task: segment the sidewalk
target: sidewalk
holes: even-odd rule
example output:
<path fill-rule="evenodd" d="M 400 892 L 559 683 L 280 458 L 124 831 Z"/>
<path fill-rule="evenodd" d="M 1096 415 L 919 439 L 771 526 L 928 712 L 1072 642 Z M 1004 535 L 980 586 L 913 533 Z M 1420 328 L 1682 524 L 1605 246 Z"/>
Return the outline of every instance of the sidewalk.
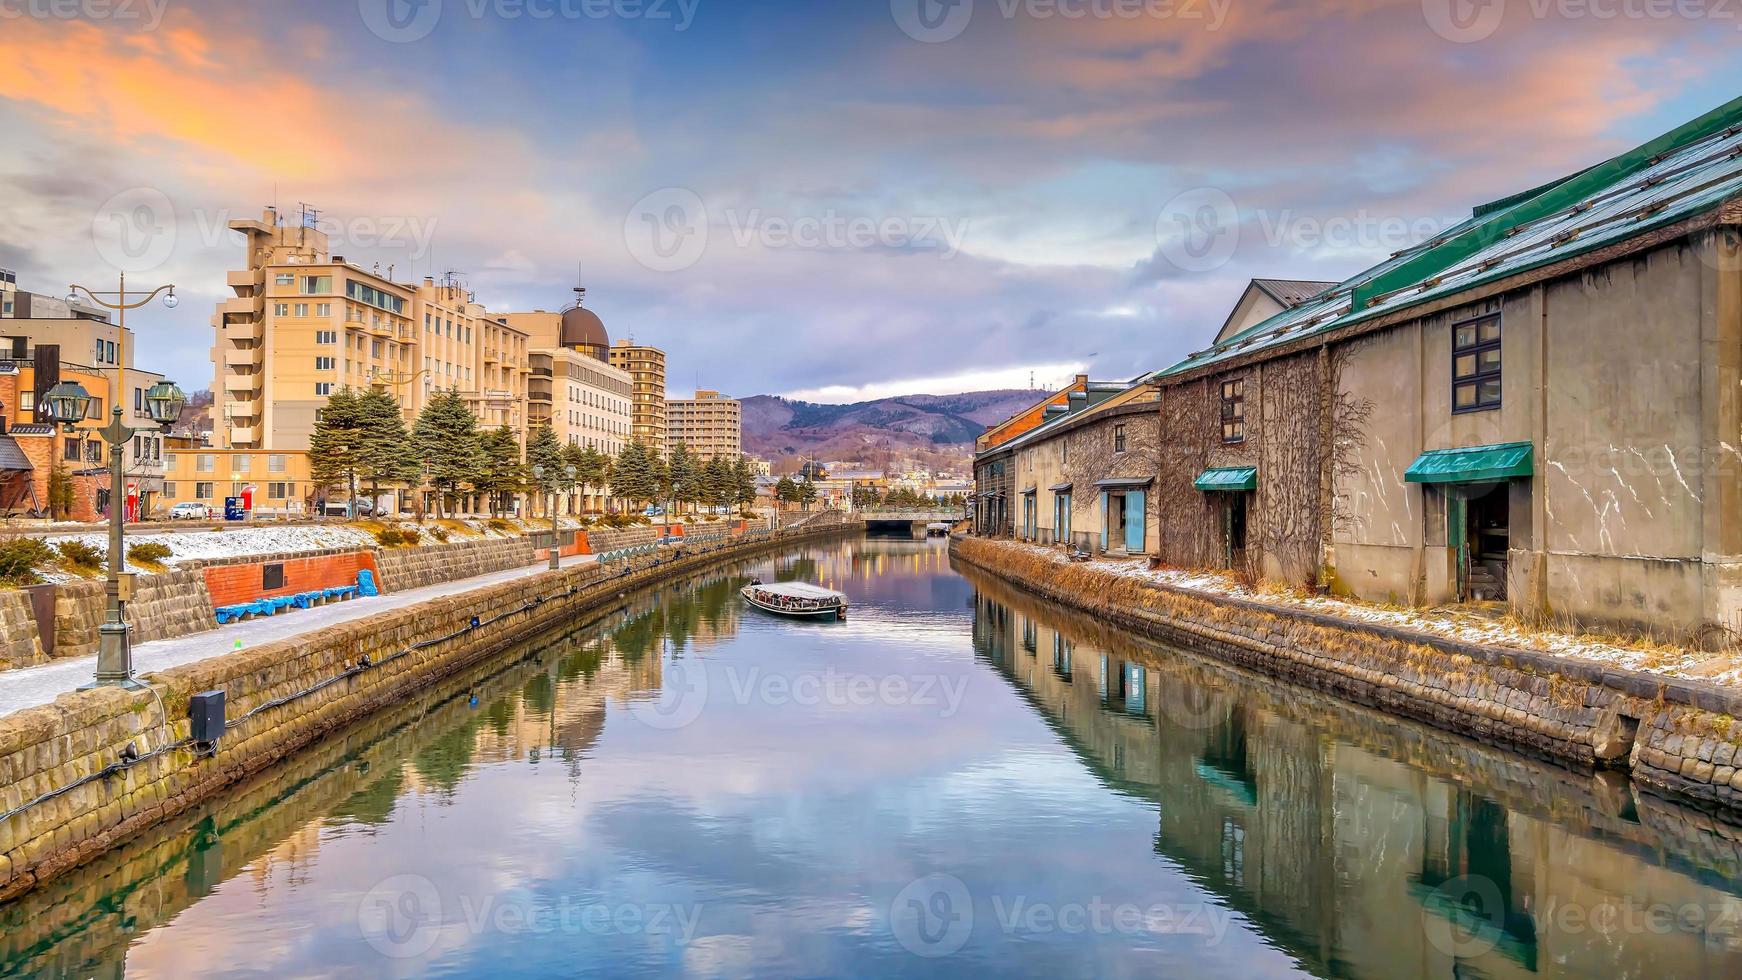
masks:
<path fill-rule="evenodd" d="M 247 648 L 401 608 L 424 601 L 493 585 L 549 570 L 547 560 L 541 559 L 535 564 L 424 587 L 249 620 L 200 633 L 133 645 L 134 673 L 140 675 L 232 652 L 238 643 Z M 91 681 L 95 673 L 96 655 L 0 672 L 0 716 L 46 703 Z M 597 561 L 593 555 L 564 557 L 563 567 L 572 567 Z"/>

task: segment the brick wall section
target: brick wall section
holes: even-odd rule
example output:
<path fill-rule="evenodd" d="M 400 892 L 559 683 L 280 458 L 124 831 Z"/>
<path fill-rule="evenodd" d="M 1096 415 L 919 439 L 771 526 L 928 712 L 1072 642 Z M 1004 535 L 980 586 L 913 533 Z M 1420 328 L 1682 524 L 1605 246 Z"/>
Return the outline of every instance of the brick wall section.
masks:
<path fill-rule="evenodd" d="M 1260 672 L 1486 741 L 1575 765 L 1625 769 L 1646 789 L 1742 820 L 1742 725 L 1742 692 L 1707 683 L 1606 668 L 1520 649 L 1479 646 L 1400 629 L 1169 586 L 1091 568 L 1053 562 L 1050 551 L 1012 542 L 956 537 L 951 556 L 1051 600 L 1089 612 L 1117 626 Z"/>
<path fill-rule="evenodd" d="M 520 640 L 616 602 L 622 593 L 769 549 L 855 530 L 850 524 L 824 530 L 775 535 L 678 559 L 647 556 L 608 574 L 596 565 L 540 573 L 152 674 L 146 678 L 168 711 L 164 726 L 153 692 L 109 688 L 64 694 L 53 703 L 0 718 L 0 812 L 113 764 L 129 742 L 146 754 L 188 738 L 187 704 L 190 694 L 211 689 L 225 689 L 232 727 L 213 758 L 197 758 L 189 747 L 176 747 L 105 779 L 92 782 L 0 822 L 0 902 L 11 899 L 39 882 L 95 857 L 149 826 L 167 820 L 350 722 L 365 717 Z M 239 720 L 255 706 L 308 689 L 355 666 L 367 654 L 377 665 L 310 695 Z M 474 615 L 486 625 L 468 629 Z"/>
<path fill-rule="evenodd" d="M 371 570 L 379 582 L 380 576 L 375 554 L 367 550 L 267 561 L 252 561 L 210 566 L 203 569 L 206 587 L 214 606 L 223 606 L 326 588 L 357 584 L 360 570 Z M 263 588 L 265 570 L 270 563 L 282 566 L 284 575 L 283 586 L 272 589 Z"/>

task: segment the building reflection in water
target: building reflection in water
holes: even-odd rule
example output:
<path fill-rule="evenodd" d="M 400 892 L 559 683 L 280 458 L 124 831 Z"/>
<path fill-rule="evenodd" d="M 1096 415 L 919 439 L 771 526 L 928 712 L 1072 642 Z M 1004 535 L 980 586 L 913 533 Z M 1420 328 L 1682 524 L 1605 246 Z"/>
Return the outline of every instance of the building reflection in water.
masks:
<path fill-rule="evenodd" d="M 1650 798 L 1635 800 L 1607 774 L 1576 774 L 1129 637 L 968 570 L 976 590 L 973 639 L 977 656 L 994 667 L 1057 727 L 1076 755 L 1111 789 L 1151 801 L 1159 812 L 1154 848 L 1316 974 L 1351 977 L 1742 976 L 1742 880 L 1735 838 L 1702 816 Z"/>

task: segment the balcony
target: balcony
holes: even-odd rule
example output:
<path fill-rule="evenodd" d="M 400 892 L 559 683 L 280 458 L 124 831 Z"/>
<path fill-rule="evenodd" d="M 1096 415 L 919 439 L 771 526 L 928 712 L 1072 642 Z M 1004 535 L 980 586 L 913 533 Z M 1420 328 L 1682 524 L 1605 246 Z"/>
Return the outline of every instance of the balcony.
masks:
<path fill-rule="evenodd" d="M 224 364 L 229 367 L 257 367 L 262 363 L 263 349 L 256 347 L 229 349 L 224 352 Z"/>
<path fill-rule="evenodd" d="M 224 379 L 224 391 L 239 394 L 249 399 L 259 398 L 260 383 L 262 379 L 262 375 L 227 373 Z"/>
<path fill-rule="evenodd" d="M 255 426 L 244 426 L 232 425 L 229 429 L 229 442 L 233 445 L 251 445 L 257 442 L 259 435 L 259 428 Z"/>
<path fill-rule="evenodd" d="M 225 322 L 221 332 L 224 340 L 233 342 L 240 341 L 251 341 L 259 337 L 259 325 L 251 320 L 240 322 Z"/>
<path fill-rule="evenodd" d="M 259 289 L 262 284 L 262 280 L 258 278 L 254 270 L 230 270 L 226 276 L 226 284 L 231 288 L 237 290 L 248 290 L 253 291 Z"/>
<path fill-rule="evenodd" d="M 238 315 L 245 316 L 251 319 L 258 315 L 259 305 L 256 299 L 252 297 L 232 297 L 224 299 L 220 304 L 219 311 L 220 316 Z"/>

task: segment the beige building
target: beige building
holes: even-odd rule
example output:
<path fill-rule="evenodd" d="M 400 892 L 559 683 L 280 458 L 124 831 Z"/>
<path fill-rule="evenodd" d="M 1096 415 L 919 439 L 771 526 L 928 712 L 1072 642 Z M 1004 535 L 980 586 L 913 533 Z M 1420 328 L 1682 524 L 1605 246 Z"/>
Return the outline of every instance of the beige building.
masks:
<path fill-rule="evenodd" d="M 666 396 L 666 355 L 660 348 L 644 345 L 637 345 L 628 340 L 620 340 L 610 348 L 610 363 L 629 372 L 633 387 L 633 412 L 632 435 L 635 441 L 652 448 L 663 455 L 668 447 Z"/>
<path fill-rule="evenodd" d="M 693 453 L 705 458 L 720 456 L 735 458 L 742 453 L 742 407 L 740 402 L 710 390 L 698 390 L 692 399 L 668 399 L 666 403 L 667 437 L 668 446 L 683 442 Z"/>
<path fill-rule="evenodd" d="M 447 389 L 459 391 L 484 428 L 508 427 L 523 441 L 528 423 L 527 395 L 531 368 L 530 351 L 533 345 L 526 331 L 514 325 L 509 315 L 489 313 L 464 286 L 450 280 L 439 284 L 427 276 L 416 292 L 415 322 L 419 325 L 419 381 L 412 388 L 412 397 L 400 396 L 411 414 L 421 410 L 431 392 Z"/>
<path fill-rule="evenodd" d="M 632 416 L 632 391 L 628 374 L 575 349 L 562 347 L 532 352 L 532 376 L 529 403 L 532 427 L 548 423 L 561 443 L 591 447 L 614 457 L 631 438 Z"/>

